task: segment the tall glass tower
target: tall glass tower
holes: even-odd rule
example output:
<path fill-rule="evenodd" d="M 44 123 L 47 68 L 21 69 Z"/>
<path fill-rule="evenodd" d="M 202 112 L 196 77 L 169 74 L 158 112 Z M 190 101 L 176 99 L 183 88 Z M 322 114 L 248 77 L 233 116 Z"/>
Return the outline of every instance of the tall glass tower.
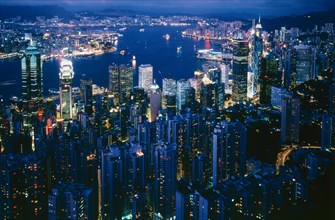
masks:
<path fill-rule="evenodd" d="M 73 66 L 71 61 L 66 59 L 63 59 L 61 63 L 60 71 L 59 75 L 60 83 L 60 115 L 61 119 L 64 119 L 65 121 L 72 120 L 73 114 L 73 102 L 72 87 L 72 83 L 74 75 Z"/>
<path fill-rule="evenodd" d="M 139 81 L 138 85 L 140 88 L 144 88 L 147 93 L 149 89 L 152 84 L 153 80 L 153 66 L 149 64 L 143 64 L 139 66 Z"/>
<path fill-rule="evenodd" d="M 38 49 L 34 46 L 30 46 L 25 49 L 24 55 L 21 61 L 22 75 L 22 88 L 23 102 L 25 125 L 27 122 L 27 118 L 29 118 L 33 115 L 37 115 L 38 107 L 42 107 L 43 101 L 43 81 L 42 64 L 41 55 Z"/>
<path fill-rule="evenodd" d="M 131 100 L 131 94 L 133 87 L 133 74 L 132 67 L 129 65 L 122 65 L 118 66 L 113 64 L 114 65 L 109 66 L 109 93 L 114 96 L 114 101 L 115 105 L 118 105 L 126 102 Z"/>
<path fill-rule="evenodd" d="M 177 95 L 176 99 L 177 105 L 177 111 L 180 112 L 186 108 L 187 108 L 189 103 L 188 104 L 188 99 L 191 88 L 191 85 L 189 81 L 184 79 L 182 79 L 177 81 Z"/>
<path fill-rule="evenodd" d="M 233 43 L 233 80 L 232 97 L 234 101 L 238 102 L 247 100 L 247 86 L 248 66 L 248 56 L 249 50 L 248 45 L 248 41 L 242 40 L 234 40 Z"/>

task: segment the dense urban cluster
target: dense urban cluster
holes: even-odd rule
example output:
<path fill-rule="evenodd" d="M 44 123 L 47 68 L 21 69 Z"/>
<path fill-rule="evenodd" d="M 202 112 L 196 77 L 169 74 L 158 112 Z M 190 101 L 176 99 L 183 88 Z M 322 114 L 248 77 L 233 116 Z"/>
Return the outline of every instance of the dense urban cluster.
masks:
<path fill-rule="evenodd" d="M 59 49 L 66 47 L 70 40 L 79 49 L 79 40 L 94 43 L 86 34 L 71 36 L 73 29 L 78 23 L 63 24 L 65 33 L 54 34 L 61 29 L 52 29 L 52 25 L 59 25 L 59 18 L 48 20 L 40 18 L 32 25 L 41 26 L 40 31 L 25 37 L 32 42 L 25 48 L 21 59 L 22 79 L 22 96 L 0 101 L 0 219 L 121 219 L 241 219 L 300 218 L 331 215 L 331 199 L 335 142 L 335 70 L 334 30 L 332 22 L 320 27 L 316 26 L 311 30 L 301 30 L 297 28 L 263 31 L 260 18 L 246 30 L 242 30 L 242 22 L 223 22 L 213 19 L 197 20 L 196 27 L 183 31 L 182 35 L 203 40 L 222 40 L 222 54 L 233 54 L 228 58 L 207 62 L 188 79 L 163 78 L 161 89 L 154 79 L 154 65 L 142 64 L 136 67 L 130 63 L 119 65 L 111 63 L 108 70 L 109 86 L 102 94 L 93 94 L 93 79 L 74 72 L 71 60 L 62 53 L 59 72 L 59 102 L 43 96 L 43 57 L 54 44 Z M 124 27 L 140 23 L 144 25 L 161 24 L 185 24 L 191 19 L 187 17 L 152 18 L 144 16 L 132 18 L 108 18 L 98 21 L 89 17 L 80 17 L 88 25 L 105 27 L 109 25 Z M 80 77 L 80 96 L 73 96 L 73 77 Z M 0 47 L 13 53 L 13 45 L 4 40 L 5 45 Z M 15 34 L 6 22 L 7 35 Z M 134 71 L 138 71 L 138 82 L 134 82 Z M 98 39 L 104 39 L 104 35 L 98 35 Z"/>

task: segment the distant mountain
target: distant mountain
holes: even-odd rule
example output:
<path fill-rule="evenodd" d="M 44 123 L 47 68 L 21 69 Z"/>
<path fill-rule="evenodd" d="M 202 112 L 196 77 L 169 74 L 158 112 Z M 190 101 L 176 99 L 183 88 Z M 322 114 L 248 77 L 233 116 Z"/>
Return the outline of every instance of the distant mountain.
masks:
<path fill-rule="evenodd" d="M 258 15 L 252 13 L 244 12 L 223 12 L 219 14 L 207 14 L 204 16 L 209 17 L 214 17 L 219 18 L 223 20 L 229 21 L 238 20 L 246 20 L 258 18 Z"/>
<path fill-rule="evenodd" d="M 316 25 L 321 26 L 319 25 L 324 25 L 326 23 L 334 23 L 335 21 L 335 8 L 324 11 L 312 12 L 301 15 L 291 16 L 285 16 L 269 19 L 262 19 L 261 24 L 262 22 L 263 29 L 268 30 L 280 29 L 282 27 L 286 26 L 286 28 L 297 27 L 298 27 L 305 30 L 308 28 L 313 28 L 315 24 Z"/>
<path fill-rule="evenodd" d="M 106 9 L 100 12 L 99 14 L 109 16 L 117 16 L 115 17 L 122 16 L 134 16 L 140 14 L 145 14 L 142 12 L 143 13 L 139 12 L 133 11 L 132 10 L 120 9 L 109 8 L 107 9 Z"/>
<path fill-rule="evenodd" d="M 14 6 L 0 5 L 0 19 L 10 18 L 18 16 L 21 16 L 22 19 L 32 20 L 36 20 L 36 16 L 43 16 L 46 18 L 51 18 L 55 16 L 56 15 L 60 17 L 61 18 L 67 19 L 71 19 L 74 15 L 74 13 L 70 12 L 59 6 L 55 5 L 32 6 L 24 6 L 22 5 L 18 6 Z"/>

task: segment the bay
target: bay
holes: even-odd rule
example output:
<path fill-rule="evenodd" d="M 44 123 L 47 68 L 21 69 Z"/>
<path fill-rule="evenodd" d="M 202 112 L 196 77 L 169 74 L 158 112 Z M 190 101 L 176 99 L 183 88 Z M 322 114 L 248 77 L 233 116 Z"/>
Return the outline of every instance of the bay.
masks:
<path fill-rule="evenodd" d="M 137 69 L 140 64 L 149 64 L 153 65 L 154 71 L 154 78 L 161 87 L 163 77 L 172 78 L 176 80 L 193 77 L 195 70 L 200 69 L 203 62 L 195 59 L 195 50 L 213 47 L 208 41 L 200 41 L 190 38 L 182 38 L 181 33 L 186 27 L 154 26 L 156 27 L 144 27 L 144 32 L 139 31 L 140 27 L 131 27 L 122 32 L 123 36 L 119 38 L 117 51 L 113 53 L 105 53 L 101 55 L 83 58 L 72 58 L 75 75 L 74 78 L 74 86 L 79 86 L 81 73 L 89 76 L 93 79 L 93 83 L 104 87 L 108 87 L 108 66 L 112 64 L 132 64 L 132 57 L 136 55 L 136 61 Z M 13 95 L 21 97 L 21 66 L 20 59 L 4 60 L 0 61 L 0 94 L 7 98 Z M 54 59 L 43 62 L 43 81 L 44 95 L 48 97 L 48 88 L 58 88 L 59 84 L 59 66 L 60 60 Z M 138 77 L 136 72 L 134 78 L 134 85 L 138 85 Z M 162 36 L 169 33 L 171 39 L 167 40 Z M 177 47 L 181 47 L 182 51 L 179 55 L 177 52 Z M 119 50 L 125 50 L 125 55 L 120 55 Z"/>

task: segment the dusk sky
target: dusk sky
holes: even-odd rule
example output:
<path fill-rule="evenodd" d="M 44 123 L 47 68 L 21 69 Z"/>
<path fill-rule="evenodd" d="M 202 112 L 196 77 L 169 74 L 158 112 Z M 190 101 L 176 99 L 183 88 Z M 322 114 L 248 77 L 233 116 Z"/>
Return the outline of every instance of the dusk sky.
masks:
<path fill-rule="evenodd" d="M 123 1 L 117 0 L 98 0 L 94 1 L 90 0 L 29 0 L 31 1 L 23 0 L 1 0 L 1 4 L 20 5 L 24 4 L 27 5 L 35 5 L 56 4 L 71 10 L 92 9 L 99 10 L 109 8 L 124 9 L 146 11 L 167 12 L 190 13 L 205 13 L 236 12 L 260 13 L 264 15 L 286 15 L 299 14 L 307 12 L 327 9 L 335 7 L 335 1 L 327 0 L 201 0 L 151 0 L 127 0 Z"/>

